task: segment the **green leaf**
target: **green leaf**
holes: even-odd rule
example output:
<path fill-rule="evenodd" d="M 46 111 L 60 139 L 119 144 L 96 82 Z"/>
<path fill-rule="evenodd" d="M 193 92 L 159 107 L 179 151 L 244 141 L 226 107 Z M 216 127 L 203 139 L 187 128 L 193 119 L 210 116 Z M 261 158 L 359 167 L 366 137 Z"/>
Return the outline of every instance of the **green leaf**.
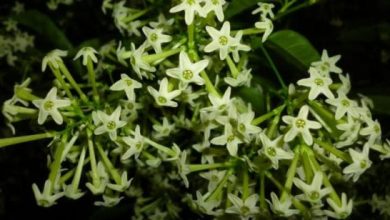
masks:
<path fill-rule="evenodd" d="M 390 103 L 390 96 L 380 95 L 369 95 L 368 97 L 372 99 L 374 103 L 374 107 L 373 111 L 379 114 L 388 115 L 390 115 L 390 107 L 389 109 Z"/>
<path fill-rule="evenodd" d="M 240 88 L 237 92 L 240 97 L 245 101 L 251 103 L 253 110 L 258 113 L 264 113 L 265 111 L 265 97 L 263 91 L 263 89 L 259 85 L 255 87 L 244 87 Z"/>
<path fill-rule="evenodd" d="M 255 5 L 259 2 L 263 2 L 262 1 L 256 0 L 232 0 L 227 9 L 225 12 L 225 16 L 226 18 L 230 18 L 244 11 L 249 8 L 253 7 Z"/>
<path fill-rule="evenodd" d="M 265 44 L 270 49 L 278 54 L 284 59 L 291 64 L 295 66 L 299 69 L 303 71 L 307 70 L 312 62 L 320 60 L 320 56 L 318 52 L 308 40 L 302 35 L 294 31 L 290 30 L 282 30 L 272 34 L 268 39 Z"/>
<path fill-rule="evenodd" d="M 14 18 L 18 23 L 28 27 L 36 32 L 46 41 L 51 43 L 55 47 L 59 49 L 67 50 L 72 48 L 72 45 L 65 35 L 48 16 L 36 10 L 28 10 L 14 17 Z"/>

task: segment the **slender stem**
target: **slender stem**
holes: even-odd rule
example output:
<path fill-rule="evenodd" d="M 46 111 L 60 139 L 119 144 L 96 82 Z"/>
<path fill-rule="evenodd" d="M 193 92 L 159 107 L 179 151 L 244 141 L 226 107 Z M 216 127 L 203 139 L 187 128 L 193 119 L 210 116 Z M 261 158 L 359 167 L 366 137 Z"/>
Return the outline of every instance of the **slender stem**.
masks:
<path fill-rule="evenodd" d="M 287 88 L 285 83 L 284 82 L 283 78 L 282 78 L 280 73 L 276 67 L 274 63 L 269 54 L 263 45 L 260 46 L 260 47 L 266 58 L 271 67 L 271 68 L 276 76 L 279 82 L 283 88 L 284 89 L 286 89 Z"/>
<path fill-rule="evenodd" d="M 0 139 L 0 149 L 7 146 L 14 145 L 22 143 L 34 141 L 43 139 L 52 138 L 56 136 L 56 132 L 45 132 L 45 133 L 30 135 L 16 137 L 4 138 Z"/>
<path fill-rule="evenodd" d="M 143 10 L 136 13 L 126 18 L 126 19 L 123 21 L 127 23 L 132 21 L 142 16 L 151 10 L 150 8 Z"/>
<path fill-rule="evenodd" d="M 96 102 L 99 102 L 99 97 L 96 84 L 96 75 L 94 70 L 92 58 L 88 57 L 87 62 L 87 68 L 89 79 L 90 84 L 91 82 L 93 93 L 93 97 Z"/>
<path fill-rule="evenodd" d="M 211 201 L 215 199 L 217 199 L 226 183 L 228 180 L 228 179 L 233 172 L 233 169 L 229 169 L 226 173 L 222 180 L 218 183 L 218 185 L 215 189 L 209 196 L 210 197 L 206 198 L 206 201 Z"/>
<path fill-rule="evenodd" d="M 120 185 L 122 182 L 121 177 L 116 169 L 111 162 L 111 161 L 107 156 L 102 147 L 101 144 L 97 143 L 96 145 L 97 145 L 98 152 L 106 168 L 109 172 L 111 176 L 115 182 L 116 184 Z"/>
<path fill-rule="evenodd" d="M 284 202 L 291 190 L 293 183 L 293 178 L 294 178 L 296 174 L 296 170 L 299 158 L 299 152 L 300 148 L 298 145 L 294 151 L 295 154 L 293 159 L 287 172 L 287 176 L 286 181 L 284 185 L 284 189 L 281 196 L 281 202 Z"/>
<path fill-rule="evenodd" d="M 256 118 L 252 121 L 252 125 L 258 125 L 274 116 L 275 115 L 280 114 L 286 106 L 285 104 L 282 105 L 265 114 Z"/>
<path fill-rule="evenodd" d="M 308 154 L 306 151 L 301 151 L 301 160 L 302 158 L 303 167 L 305 175 L 305 180 L 306 178 L 307 182 L 311 182 L 313 178 L 314 173 L 313 172 Z"/>
<path fill-rule="evenodd" d="M 227 163 L 223 163 L 205 164 L 191 164 L 187 165 L 191 173 L 192 172 L 196 172 L 200 171 L 216 169 L 221 168 L 225 168 L 233 166 L 228 162 Z"/>
<path fill-rule="evenodd" d="M 98 186 L 100 185 L 100 181 L 99 176 L 97 170 L 97 166 L 95 153 L 92 136 L 92 133 L 90 129 L 87 129 L 88 145 L 88 147 L 90 162 L 92 174 L 92 181 L 93 185 Z"/>
<path fill-rule="evenodd" d="M 146 55 L 142 57 L 143 60 L 148 63 L 154 63 L 154 62 L 159 60 L 164 59 L 171 56 L 176 54 L 182 51 L 182 48 L 178 48 L 166 51 L 156 54 Z"/>
<path fill-rule="evenodd" d="M 313 141 L 327 151 L 333 154 L 343 160 L 349 163 L 353 163 L 353 161 L 350 156 L 350 155 L 344 152 L 337 149 L 332 145 L 328 143 L 321 141 L 317 139 L 316 139 Z"/>
<path fill-rule="evenodd" d="M 233 78 L 237 78 L 239 74 L 239 70 L 237 68 L 235 64 L 231 58 L 229 54 L 226 59 L 228 66 L 233 77 Z"/>
<path fill-rule="evenodd" d="M 264 29 L 252 28 L 246 28 L 248 29 L 236 30 L 231 31 L 231 34 L 234 35 L 240 31 L 242 31 L 242 34 L 245 35 L 250 35 L 259 34 L 264 32 Z"/>
<path fill-rule="evenodd" d="M 73 99 L 73 97 L 72 93 L 71 93 L 69 88 L 62 76 L 58 68 L 52 67 L 51 63 L 50 65 L 49 63 L 50 68 L 52 71 L 54 75 L 57 79 L 61 85 L 62 87 L 65 91 L 67 95 L 70 99 Z M 61 63 L 60 61 L 59 63 Z"/>
<path fill-rule="evenodd" d="M 243 186 L 242 184 L 243 189 L 242 200 L 244 201 L 248 198 L 249 194 L 249 176 L 248 171 L 249 170 L 245 169 L 243 171 Z"/>
<path fill-rule="evenodd" d="M 76 82 L 71 74 L 65 65 L 61 62 L 59 63 L 59 67 L 61 71 L 68 80 L 71 85 L 76 91 L 79 95 L 83 102 L 87 103 L 88 101 L 87 97 L 83 91 L 82 91 L 77 82 Z"/>
<path fill-rule="evenodd" d="M 16 90 L 16 96 L 21 99 L 24 100 L 29 101 L 31 101 L 36 100 L 41 98 L 32 94 L 31 93 L 31 92 L 23 88 L 19 88 L 17 89 Z"/>
<path fill-rule="evenodd" d="M 194 21 L 189 25 L 188 26 L 187 30 L 188 34 L 188 46 L 189 50 L 193 50 L 195 46 L 194 35 L 195 30 L 195 26 L 194 25 L 195 21 Z"/>
<path fill-rule="evenodd" d="M 264 172 L 261 172 L 260 175 L 260 206 L 262 210 L 267 210 L 267 206 L 265 198 L 265 177 Z"/>
<path fill-rule="evenodd" d="M 80 154 L 78 163 L 75 174 L 74 175 L 72 183 L 72 188 L 74 192 L 77 192 L 78 190 L 79 185 L 83 168 L 84 164 L 85 157 L 86 153 L 86 149 L 87 148 L 83 147 L 82 148 L 81 154 Z"/>
<path fill-rule="evenodd" d="M 147 138 L 144 138 L 145 142 L 158 150 L 159 150 L 170 156 L 174 157 L 178 155 L 171 149 L 155 142 Z"/>
<path fill-rule="evenodd" d="M 56 148 L 53 161 L 50 166 L 50 171 L 48 179 L 52 183 L 51 187 L 52 185 L 51 191 L 53 191 L 56 184 L 56 180 L 60 171 L 61 167 L 63 151 L 64 151 L 68 136 L 68 134 L 66 133 L 61 137 L 61 141 L 58 148 Z"/>

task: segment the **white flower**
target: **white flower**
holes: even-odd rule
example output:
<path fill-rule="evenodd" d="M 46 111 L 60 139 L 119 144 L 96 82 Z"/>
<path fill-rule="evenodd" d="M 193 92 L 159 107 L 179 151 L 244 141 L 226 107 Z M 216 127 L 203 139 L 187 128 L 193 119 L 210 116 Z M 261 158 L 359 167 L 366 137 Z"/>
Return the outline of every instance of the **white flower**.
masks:
<path fill-rule="evenodd" d="M 144 26 L 142 29 L 142 30 L 145 35 L 147 39 L 147 43 L 152 46 L 156 53 L 161 53 L 162 51 L 161 44 L 169 42 L 172 40 L 172 37 L 168 35 L 163 34 L 163 29 L 160 28 L 152 29 L 148 27 Z"/>
<path fill-rule="evenodd" d="M 201 109 L 203 110 L 210 111 L 224 111 L 231 105 L 232 99 L 230 98 L 231 92 L 231 87 L 228 87 L 225 92 L 223 96 L 224 97 L 218 97 L 212 94 L 209 94 L 208 96 L 212 106 L 205 108 Z"/>
<path fill-rule="evenodd" d="M 311 65 L 321 72 L 321 74 L 327 75 L 331 72 L 340 74 L 343 71 L 338 67 L 336 65 L 336 64 L 341 57 L 341 55 L 336 55 L 332 57 L 329 57 L 327 52 L 328 51 L 324 49 L 321 56 L 321 61 L 317 61 L 312 63 Z"/>
<path fill-rule="evenodd" d="M 344 133 L 340 135 L 339 139 L 343 141 L 336 143 L 336 147 L 339 148 L 346 146 L 351 145 L 358 139 L 359 133 L 361 126 L 361 122 L 355 119 L 350 115 L 348 115 L 347 120 L 347 122 L 342 124 L 338 124 L 336 127 L 340 130 L 345 132 Z"/>
<path fill-rule="evenodd" d="M 232 126 L 228 123 L 225 126 L 224 132 L 225 133 L 220 136 L 216 137 L 211 140 L 211 143 L 215 145 L 226 145 L 230 155 L 232 156 L 236 156 L 237 154 L 238 148 L 238 144 L 242 143 L 242 140 L 238 137 L 237 136 L 233 130 Z"/>
<path fill-rule="evenodd" d="M 253 11 L 252 12 L 253 15 L 259 13 L 261 13 L 261 17 L 264 18 L 265 18 L 269 15 L 270 18 L 274 18 L 274 14 L 272 10 L 274 8 L 274 4 L 270 3 L 266 3 L 261 2 L 257 3 L 259 7 Z"/>
<path fill-rule="evenodd" d="M 205 1 L 205 5 L 203 7 L 204 11 L 205 9 L 204 15 L 206 16 L 209 12 L 214 11 L 214 12 L 217 17 L 217 18 L 220 22 L 224 21 L 224 18 L 223 7 L 226 2 L 225 0 L 203 0 Z"/>
<path fill-rule="evenodd" d="M 233 38 L 235 42 L 234 46 L 231 48 L 233 56 L 233 59 L 237 64 L 240 60 L 239 51 L 246 51 L 246 52 L 250 51 L 251 48 L 248 46 L 240 43 L 242 38 L 243 32 L 241 31 L 239 31 L 235 34 L 237 35 Z"/>
<path fill-rule="evenodd" d="M 140 127 L 138 124 L 135 129 L 134 135 L 133 139 L 132 137 L 123 137 L 123 141 L 128 145 L 131 147 L 122 155 L 121 160 L 126 160 L 132 156 L 133 155 L 134 155 L 136 159 L 142 151 L 144 147 L 144 138 L 141 134 L 140 131 Z"/>
<path fill-rule="evenodd" d="M 170 135 L 175 129 L 175 123 L 171 123 L 169 122 L 167 117 L 163 117 L 162 122 L 162 124 L 153 124 L 153 130 L 156 132 L 153 132 L 153 137 L 157 139 L 161 139 Z"/>
<path fill-rule="evenodd" d="M 53 194 L 52 191 L 52 184 L 50 180 L 46 180 L 44 186 L 44 188 L 42 192 L 40 192 L 38 186 L 34 183 L 32 186 L 33 191 L 36 201 L 39 206 L 48 207 L 52 206 L 53 205 L 57 203 L 55 202 L 65 194 L 63 193 L 57 193 Z"/>
<path fill-rule="evenodd" d="M 208 186 L 208 192 L 212 192 L 218 185 L 223 178 L 225 176 L 226 172 L 225 170 L 221 171 L 216 170 L 213 170 L 206 172 L 198 174 L 202 177 L 208 180 L 209 181 Z"/>
<path fill-rule="evenodd" d="M 269 36 L 272 32 L 274 28 L 273 22 L 270 19 L 266 18 L 261 18 L 263 19 L 259 22 L 256 22 L 255 25 L 256 28 L 260 29 L 264 29 L 264 32 L 262 37 L 262 41 L 263 43 L 267 40 Z"/>
<path fill-rule="evenodd" d="M 129 36 L 132 36 L 134 34 L 136 36 L 140 37 L 141 35 L 140 31 L 138 29 L 143 26 L 142 22 L 138 20 L 134 20 L 136 21 L 133 21 L 128 24 L 128 28 L 127 30 L 129 34 Z"/>
<path fill-rule="evenodd" d="M 178 172 L 183 181 L 183 182 L 187 189 L 189 186 L 189 182 L 186 175 L 190 173 L 190 170 L 187 164 L 186 165 L 187 153 L 188 152 L 184 151 L 182 153 L 181 151 L 179 158 L 176 159 L 177 169 L 178 167 Z"/>
<path fill-rule="evenodd" d="M 37 100 L 32 101 L 34 105 L 38 108 L 39 108 L 38 123 L 40 125 L 44 123 L 49 115 L 50 115 L 57 124 L 62 124 L 63 120 L 62 116 L 58 110 L 58 108 L 60 108 L 70 106 L 71 102 L 69 100 L 65 100 L 57 99 L 57 89 L 58 88 L 54 87 L 48 92 L 47 96 L 43 99 Z"/>
<path fill-rule="evenodd" d="M 176 107 L 179 105 L 175 102 L 171 100 L 178 96 L 179 96 L 181 92 L 182 91 L 178 90 L 169 91 L 168 85 L 169 83 L 167 78 L 165 76 L 165 78 L 161 80 L 160 85 L 159 91 L 150 86 L 147 87 L 147 88 L 149 92 L 154 98 L 156 102 L 159 106 Z"/>
<path fill-rule="evenodd" d="M 87 66 L 88 58 L 91 59 L 92 62 L 97 63 L 97 58 L 95 54 L 99 54 L 98 53 L 94 48 L 90 47 L 85 47 L 78 51 L 78 52 L 74 58 L 74 61 L 82 56 L 82 64 L 85 66 Z"/>
<path fill-rule="evenodd" d="M 226 209 L 226 213 L 237 214 L 242 215 L 240 216 L 245 217 L 241 219 L 248 219 L 249 216 L 252 216 L 258 213 L 259 213 L 259 208 L 256 204 L 259 198 L 258 194 L 253 194 L 244 200 L 240 199 L 240 198 L 233 194 L 229 193 L 228 196 L 229 200 L 232 202 L 233 206 Z"/>
<path fill-rule="evenodd" d="M 142 84 L 135 80 L 131 78 L 126 74 L 121 74 L 121 79 L 119 80 L 110 87 L 110 90 L 117 91 L 124 90 L 129 101 L 135 101 L 135 96 L 134 89 L 137 89 L 142 87 Z"/>
<path fill-rule="evenodd" d="M 299 211 L 295 209 L 290 209 L 292 203 L 291 196 L 287 196 L 287 198 L 283 201 L 280 200 L 274 192 L 271 192 L 271 202 L 268 200 L 266 200 L 269 204 L 273 212 L 276 214 L 284 217 L 288 217 L 299 213 Z"/>
<path fill-rule="evenodd" d="M 327 198 L 327 201 L 329 205 L 333 210 L 332 211 L 328 210 L 323 211 L 330 217 L 337 219 L 345 219 L 351 214 L 353 206 L 353 200 L 351 199 L 348 201 L 345 193 L 342 193 L 341 204 L 341 206 L 340 206 L 334 201 L 330 198 Z"/>
<path fill-rule="evenodd" d="M 216 199 L 207 199 L 210 195 L 210 193 L 209 192 L 204 195 L 203 195 L 198 191 L 196 191 L 196 196 L 197 198 L 195 202 L 199 209 L 204 213 L 210 215 L 216 215 L 221 214 L 221 210 L 212 211 L 214 209 L 220 205 L 221 201 L 222 200 Z"/>
<path fill-rule="evenodd" d="M 279 160 L 291 160 L 294 156 L 295 155 L 291 152 L 285 151 L 284 149 L 279 146 L 282 136 L 280 136 L 272 141 L 269 139 L 265 133 L 260 133 L 260 139 L 263 145 L 263 148 L 258 151 L 259 155 L 264 154 L 272 162 L 272 166 L 274 169 L 278 169 L 279 165 Z"/>
<path fill-rule="evenodd" d="M 135 49 L 135 46 L 132 42 L 131 47 L 131 51 L 130 62 L 134 71 L 135 71 L 140 79 L 142 79 L 142 76 L 148 77 L 147 73 L 145 71 L 151 72 L 155 72 L 156 71 L 155 67 L 153 67 L 148 63 L 143 60 L 143 56 L 148 54 L 146 53 L 145 52 L 145 44 L 143 44 L 137 49 Z"/>
<path fill-rule="evenodd" d="M 133 179 L 133 178 L 128 179 L 127 171 L 124 171 L 121 176 L 121 183 L 117 184 L 113 184 L 111 183 L 107 184 L 107 187 L 113 190 L 120 192 L 122 192 L 128 189 L 130 186 Z"/>
<path fill-rule="evenodd" d="M 202 60 L 195 63 L 192 63 L 186 52 L 182 51 L 179 56 L 179 67 L 175 68 L 168 69 L 166 72 L 168 76 L 178 79 L 179 79 L 182 84 L 187 85 L 187 84 L 192 82 L 198 85 L 202 85 L 205 83 L 204 82 L 203 78 L 198 74 L 202 71 L 208 66 L 209 61 L 207 60 Z"/>
<path fill-rule="evenodd" d="M 338 92 L 338 97 L 334 99 L 327 99 L 326 101 L 327 103 L 336 107 L 335 118 L 337 120 L 341 119 L 346 113 L 347 113 L 354 117 L 358 117 L 359 116 L 357 110 L 358 105 L 356 101 L 349 99 L 344 93 Z"/>
<path fill-rule="evenodd" d="M 304 194 L 298 195 L 297 198 L 302 199 L 308 201 L 312 203 L 321 203 L 321 199 L 332 191 L 331 190 L 330 188 L 325 188 L 321 189 L 322 184 L 323 180 L 323 175 L 320 171 L 316 171 L 314 175 L 314 177 L 310 185 L 305 183 L 301 179 L 297 178 L 294 178 L 293 182 L 298 188 L 304 192 Z"/>
<path fill-rule="evenodd" d="M 242 113 L 238 114 L 237 119 L 237 131 L 238 131 L 244 136 L 246 141 L 249 142 L 251 138 L 251 135 L 259 133 L 261 130 L 259 127 L 252 125 L 252 122 L 255 116 L 255 114 L 252 110 L 251 107 L 246 113 Z"/>
<path fill-rule="evenodd" d="M 282 120 L 287 124 L 291 126 L 290 130 L 285 134 L 284 139 L 285 142 L 289 142 L 293 140 L 298 134 L 301 134 L 306 144 L 311 145 L 312 145 L 313 141 L 313 138 L 309 130 L 310 129 L 317 129 L 321 128 L 321 124 L 315 121 L 308 120 L 307 118 L 309 110 L 309 106 L 303 105 L 305 106 L 302 106 L 299 112 L 297 117 L 287 116 L 283 116 Z"/>
<path fill-rule="evenodd" d="M 182 2 L 169 10 L 170 13 L 175 13 L 180 11 L 184 11 L 185 15 L 185 21 L 187 25 L 189 25 L 193 23 L 194 17 L 196 12 L 203 16 L 203 12 L 201 7 L 200 5 L 200 1 L 198 0 L 182 0 Z"/>
<path fill-rule="evenodd" d="M 58 63 L 63 62 L 61 57 L 63 57 L 67 56 L 68 52 L 63 50 L 55 49 L 50 52 L 43 58 L 42 63 L 41 69 L 43 73 L 46 69 L 47 65 L 51 66 L 54 68 L 58 69 L 59 67 Z"/>
<path fill-rule="evenodd" d="M 98 206 L 111 207 L 112 207 L 118 204 L 124 197 L 119 197 L 119 194 L 115 195 L 107 195 L 105 194 L 102 196 L 103 200 L 104 201 L 96 201 L 95 200 L 94 205 Z"/>
<path fill-rule="evenodd" d="M 366 121 L 367 126 L 363 128 L 360 130 L 360 134 L 363 136 L 369 136 L 368 143 L 373 144 L 378 140 L 380 140 L 382 132 L 381 129 L 381 127 L 378 121 L 377 120 L 373 121 L 372 119 Z"/>
<path fill-rule="evenodd" d="M 239 73 L 237 77 L 238 78 L 229 77 L 225 77 L 224 80 L 227 84 L 233 87 L 236 87 L 245 86 L 249 87 L 252 79 L 251 69 L 245 69 Z"/>
<path fill-rule="evenodd" d="M 119 105 L 111 115 L 107 115 L 107 114 L 101 111 L 98 111 L 97 114 L 98 119 L 104 124 L 100 126 L 95 129 L 94 132 L 95 135 L 100 135 L 107 132 L 109 135 L 111 140 L 116 140 L 117 136 L 117 129 L 118 129 L 125 126 L 126 122 L 120 120 L 121 111 L 121 107 Z"/>
<path fill-rule="evenodd" d="M 343 173 L 346 174 L 347 178 L 353 177 L 353 181 L 355 182 L 359 179 L 360 175 L 366 171 L 371 165 L 372 163 L 370 159 L 369 158 L 369 148 L 370 148 L 368 143 L 366 143 L 363 148 L 362 152 L 355 151 L 354 149 L 349 148 L 349 153 L 353 161 L 354 162 L 343 169 Z"/>
<path fill-rule="evenodd" d="M 342 84 L 342 85 L 338 90 L 338 92 L 346 94 L 350 91 L 351 87 L 350 77 L 349 74 L 347 74 L 344 76 L 343 74 L 339 74 L 339 78 Z"/>
<path fill-rule="evenodd" d="M 176 19 L 172 18 L 167 20 L 163 13 L 160 13 L 158 17 L 158 21 L 157 22 L 153 22 L 153 21 L 149 23 L 150 26 L 154 28 L 169 28 L 171 27 L 175 20 Z"/>
<path fill-rule="evenodd" d="M 220 31 L 216 30 L 215 28 L 210 26 L 206 26 L 206 30 L 208 33 L 212 38 L 212 42 L 207 45 L 204 49 L 205 52 L 209 53 L 216 50 L 219 50 L 219 54 L 220 60 L 225 60 L 231 47 L 237 46 L 236 40 L 230 36 L 230 22 L 224 22 L 222 27 Z"/>
<path fill-rule="evenodd" d="M 315 70 L 317 69 L 311 67 L 309 70 L 310 76 L 309 78 L 299 80 L 297 83 L 298 85 L 303 86 L 310 87 L 309 97 L 308 95 L 309 100 L 313 100 L 317 98 L 318 95 L 323 94 L 329 99 L 334 99 L 334 96 L 329 87 L 332 83 L 332 79 L 331 78 L 327 76 L 323 76 L 319 74 L 318 70 Z"/>

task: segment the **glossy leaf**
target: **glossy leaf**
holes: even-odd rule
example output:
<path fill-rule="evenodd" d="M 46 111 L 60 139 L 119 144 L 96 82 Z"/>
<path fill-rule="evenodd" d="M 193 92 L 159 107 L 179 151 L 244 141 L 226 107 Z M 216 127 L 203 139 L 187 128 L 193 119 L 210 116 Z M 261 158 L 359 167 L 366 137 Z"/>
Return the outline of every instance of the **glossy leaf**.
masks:
<path fill-rule="evenodd" d="M 233 0 L 229 5 L 226 11 L 225 12 L 225 17 L 228 18 L 232 17 L 250 8 L 255 6 L 258 2 L 262 2 L 263 1 L 255 0 Z"/>
<path fill-rule="evenodd" d="M 302 35 L 292 30 L 282 30 L 272 34 L 268 39 L 265 44 L 269 48 L 273 51 L 281 56 L 285 60 L 299 69 L 303 71 L 307 70 L 312 62 L 320 60 L 320 55 L 310 42 Z"/>

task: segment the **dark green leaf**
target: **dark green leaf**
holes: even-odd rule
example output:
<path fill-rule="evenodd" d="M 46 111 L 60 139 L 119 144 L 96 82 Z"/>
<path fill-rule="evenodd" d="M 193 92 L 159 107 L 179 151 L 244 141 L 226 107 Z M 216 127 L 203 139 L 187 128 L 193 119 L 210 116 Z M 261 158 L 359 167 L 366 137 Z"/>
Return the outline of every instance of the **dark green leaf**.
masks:
<path fill-rule="evenodd" d="M 256 87 L 243 87 L 238 90 L 238 94 L 241 98 L 247 102 L 251 103 L 253 110 L 258 113 L 264 113 L 265 111 L 265 97 L 262 89 L 259 85 Z"/>
<path fill-rule="evenodd" d="M 388 115 L 390 115 L 390 96 L 380 95 L 370 95 L 369 98 L 371 98 L 373 100 L 374 104 L 374 112 L 381 114 Z"/>
<path fill-rule="evenodd" d="M 268 39 L 265 44 L 269 48 L 278 54 L 284 59 L 291 64 L 295 66 L 299 69 L 303 71 L 307 70 L 312 62 L 320 60 L 320 56 L 318 52 L 308 40 L 302 35 L 294 31 L 290 30 L 282 30 L 272 34 Z"/>
<path fill-rule="evenodd" d="M 18 23 L 28 27 L 36 32 L 46 41 L 51 43 L 55 48 L 67 50 L 72 48 L 72 45 L 65 35 L 48 16 L 38 11 L 34 10 L 29 10 L 16 16 L 15 19 Z"/>
<path fill-rule="evenodd" d="M 232 17 L 242 12 L 247 9 L 257 5 L 255 4 L 262 1 L 256 0 L 232 0 L 227 9 L 225 12 L 225 17 L 228 18 Z"/>

